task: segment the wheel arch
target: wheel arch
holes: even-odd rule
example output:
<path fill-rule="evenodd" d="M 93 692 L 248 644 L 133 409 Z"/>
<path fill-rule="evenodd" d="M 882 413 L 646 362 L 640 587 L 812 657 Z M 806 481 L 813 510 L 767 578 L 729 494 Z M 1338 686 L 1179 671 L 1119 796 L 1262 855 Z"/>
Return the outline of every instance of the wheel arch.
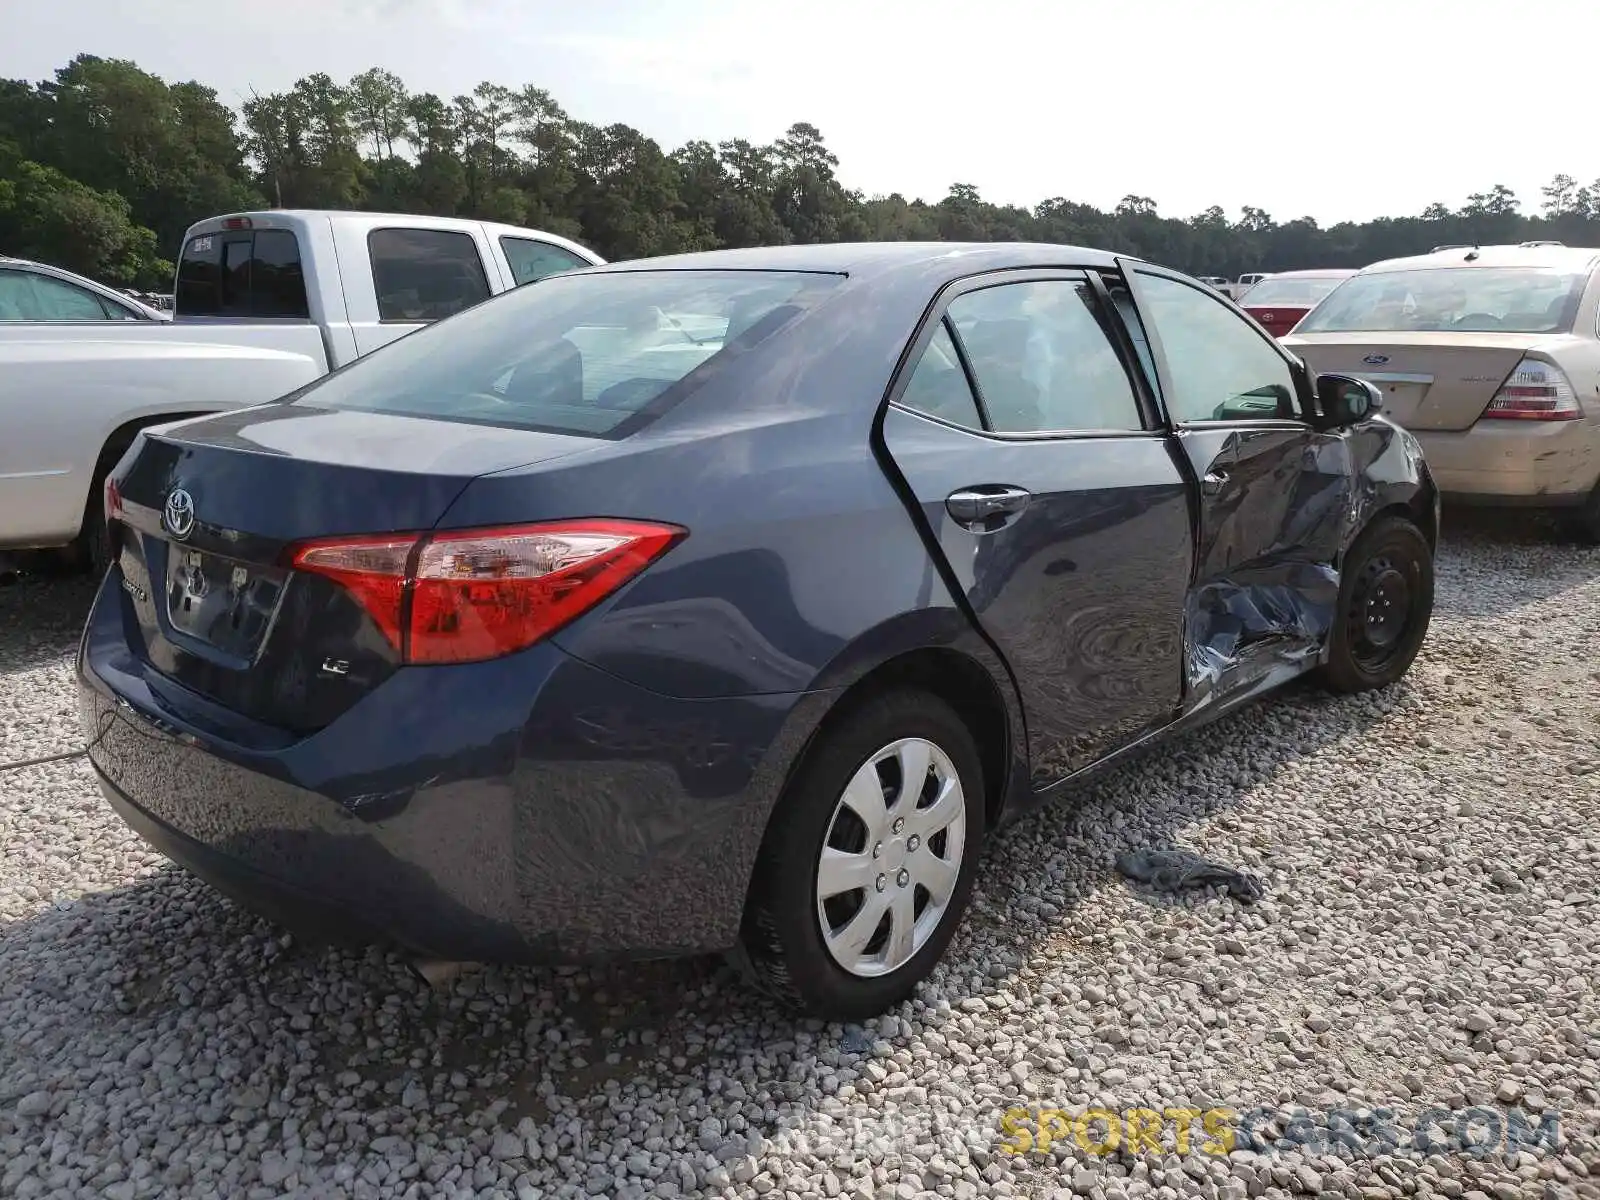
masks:
<path fill-rule="evenodd" d="M 971 627 L 965 614 L 952 607 L 927 609 L 893 618 L 856 639 L 819 674 L 813 696 L 826 695 L 826 704 L 810 708 L 808 726 L 796 740 L 764 824 L 769 828 L 794 776 L 817 741 L 866 701 L 896 687 L 919 688 L 939 697 L 957 712 L 975 736 L 985 777 L 985 816 L 988 829 L 1001 822 L 1027 789 L 1029 776 L 1024 712 L 1009 672 L 986 643 Z"/>

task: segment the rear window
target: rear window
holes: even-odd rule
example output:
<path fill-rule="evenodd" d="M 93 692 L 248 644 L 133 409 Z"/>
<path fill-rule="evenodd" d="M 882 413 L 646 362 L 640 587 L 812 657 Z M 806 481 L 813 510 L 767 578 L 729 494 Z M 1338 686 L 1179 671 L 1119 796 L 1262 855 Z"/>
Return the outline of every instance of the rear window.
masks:
<path fill-rule="evenodd" d="M 306 319 L 309 315 L 300 248 L 294 231 L 262 229 L 258 230 L 233 230 L 190 238 L 180 257 L 175 305 L 181 315 Z"/>
<path fill-rule="evenodd" d="M 1343 282 L 1345 278 L 1289 278 L 1275 277 L 1262 281 L 1250 289 L 1241 299 L 1240 304 L 1259 306 L 1269 305 L 1310 307 L 1318 303 L 1331 293 Z"/>
<path fill-rule="evenodd" d="M 1295 333 L 1390 331 L 1543 333 L 1570 329 L 1588 275 L 1554 268 L 1461 267 L 1375 272 L 1353 277 L 1301 322 Z"/>
<path fill-rule="evenodd" d="M 435 321 L 447 317 L 489 298 L 490 290 L 479 249 L 470 234 L 445 230 L 393 228 L 371 231 L 368 242 L 380 320 L 387 322 Z"/>
<path fill-rule="evenodd" d="M 536 281 L 555 273 L 591 265 L 585 260 L 561 247 L 532 239 L 504 235 L 499 238 L 499 243 L 510 267 L 517 286 Z"/>
<path fill-rule="evenodd" d="M 837 285 L 843 276 L 815 273 L 754 271 L 631 271 L 554 277 L 535 287 L 510 292 L 442 324 L 404 337 L 312 385 L 293 402 L 309 406 L 380 412 L 601 437 L 625 437 L 703 383 L 729 351 L 743 351 L 763 341 Z"/>

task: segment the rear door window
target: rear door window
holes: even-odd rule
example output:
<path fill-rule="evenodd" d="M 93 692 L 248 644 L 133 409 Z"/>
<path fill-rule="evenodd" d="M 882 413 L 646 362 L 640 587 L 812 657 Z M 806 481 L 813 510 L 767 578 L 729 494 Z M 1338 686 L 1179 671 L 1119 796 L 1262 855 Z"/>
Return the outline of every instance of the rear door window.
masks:
<path fill-rule="evenodd" d="M 175 307 L 178 313 L 191 316 L 278 318 L 308 318 L 309 309 L 298 237 L 291 230 L 259 229 L 198 236 L 189 240 L 180 258 Z"/>
<path fill-rule="evenodd" d="M 948 317 L 960 338 L 991 426 L 996 432 L 1023 433 L 1074 431 L 1140 431 L 1143 427 L 1133 385 L 1111 341 L 1098 304 L 1086 280 L 1043 280 L 990 287 L 960 295 L 949 304 Z"/>
<path fill-rule="evenodd" d="M 940 324 L 897 402 L 902 406 L 956 425 L 974 429 L 984 429 L 984 423 L 950 331 L 947 318 Z"/>
<path fill-rule="evenodd" d="M 488 298 L 491 293 L 481 256 L 473 238 L 466 233 L 442 230 L 393 228 L 372 230 L 368 242 L 380 320 L 387 322 L 429 322 L 448 317 Z"/>
<path fill-rule="evenodd" d="M 590 265 L 587 261 L 561 247 L 533 239 L 502 235 L 498 240 L 511 268 L 515 285 L 520 286 L 560 272 Z"/>

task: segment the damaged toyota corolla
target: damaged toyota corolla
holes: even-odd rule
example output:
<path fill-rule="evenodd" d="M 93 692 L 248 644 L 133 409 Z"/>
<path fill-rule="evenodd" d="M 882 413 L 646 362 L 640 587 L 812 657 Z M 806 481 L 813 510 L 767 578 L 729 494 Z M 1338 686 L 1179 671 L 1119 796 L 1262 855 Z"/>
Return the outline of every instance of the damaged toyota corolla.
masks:
<path fill-rule="evenodd" d="M 1406 673 L 1431 617 L 1438 500 L 1414 438 L 1382 418 L 1370 383 L 1309 371 L 1197 281 L 1138 260 L 1064 246 L 890 244 L 723 251 L 599 267 L 547 279 L 437 323 L 275 403 L 146 431 L 111 474 L 105 499 L 117 549 L 90 616 L 77 665 L 91 759 L 111 804 L 152 845 L 250 907 L 312 934 L 384 942 L 417 963 L 577 961 L 727 951 L 770 992 L 812 1014 L 856 1019 L 901 1002 L 937 964 L 966 906 L 986 834 L 1092 771 L 1310 671 L 1335 692 L 1379 688 Z"/>

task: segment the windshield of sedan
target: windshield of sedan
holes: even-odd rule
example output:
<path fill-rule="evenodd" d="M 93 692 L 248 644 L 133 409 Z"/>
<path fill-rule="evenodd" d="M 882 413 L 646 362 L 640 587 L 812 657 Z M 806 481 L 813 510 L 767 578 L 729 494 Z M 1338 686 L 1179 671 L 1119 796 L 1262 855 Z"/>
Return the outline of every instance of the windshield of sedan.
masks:
<path fill-rule="evenodd" d="M 1545 333 L 1571 329 L 1587 274 L 1554 268 L 1520 267 L 1466 267 L 1374 272 L 1353 277 L 1299 323 L 1295 333 L 1388 331 Z"/>
<path fill-rule="evenodd" d="M 1264 280 L 1248 290 L 1240 300 L 1240 305 L 1312 307 L 1333 292 L 1344 281 L 1344 277 L 1309 277 L 1293 278 L 1275 277 Z"/>
<path fill-rule="evenodd" d="M 352 409 L 604 437 L 623 437 L 697 387 L 726 350 L 744 350 L 762 342 L 840 282 L 843 276 L 811 272 L 643 270 L 555 276 L 530 284 L 409 335 L 327 377 L 296 395 L 292 403 L 321 408 Z"/>

